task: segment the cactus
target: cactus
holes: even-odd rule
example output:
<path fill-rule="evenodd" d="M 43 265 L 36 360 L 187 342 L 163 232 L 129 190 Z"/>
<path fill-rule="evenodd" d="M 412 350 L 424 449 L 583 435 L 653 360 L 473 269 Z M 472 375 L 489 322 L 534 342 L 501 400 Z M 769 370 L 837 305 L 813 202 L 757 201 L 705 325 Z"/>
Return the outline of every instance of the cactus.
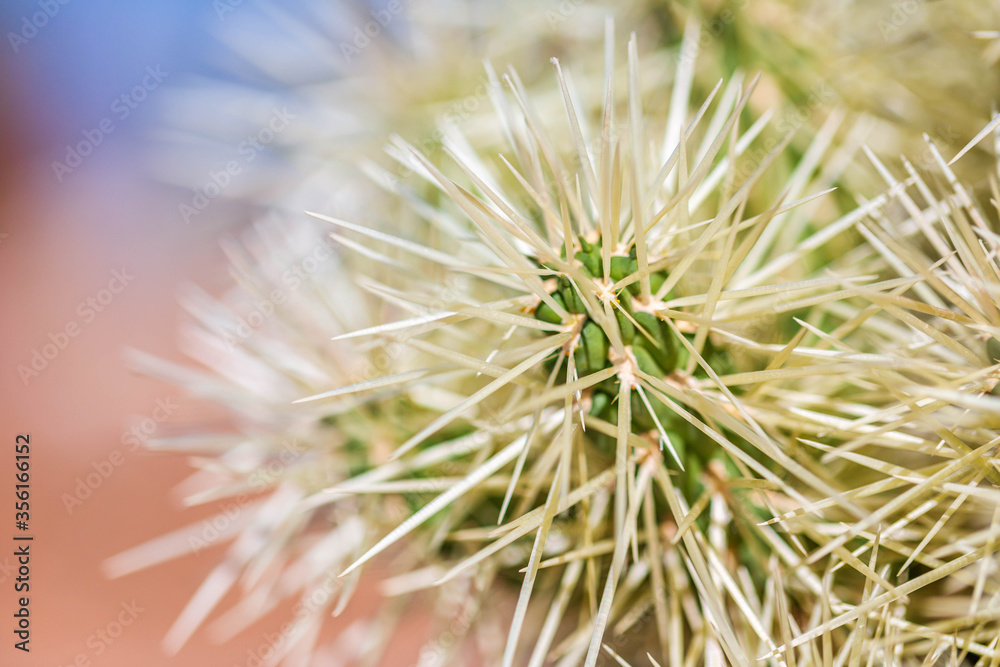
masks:
<path fill-rule="evenodd" d="M 473 633 L 487 664 L 790 664 L 926 664 L 945 656 L 955 666 L 968 655 L 984 665 L 998 656 L 995 561 L 998 534 L 995 395 L 1000 359 L 996 225 L 932 146 L 939 177 L 931 186 L 912 168 L 901 182 L 869 152 L 887 190 L 853 208 L 831 201 L 819 163 L 835 132 L 824 129 L 803 141 L 794 128 L 782 137 L 761 133 L 749 103 L 758 80 L 721 83 L 699 100 L 683 84 L 693 64 L 681 58 L 672 83 L 655 81 L 635 37 L 598 86 L 579 91 L 554 60 L 552 97 L 527 89 L 513 71 L 501 78 L 487 65 L 494 131 L 466 137 L 455 126 L 442 133 L 446 156 L 427 154 L 396 136 L 390 151 L 400 168 L 374 172 L 387 193 L 371 210 L 392 212 L 391 224 L 311 213 L 326 228 L 260 229 L 264 238 L 289 237 L 258 265 L 230 248 L 248 295 L 268 294 L 285 263 L 327 233 L 337 242 L 328 263 L 255 335 L 234 345 L 197 348 L 225 380 L 186 372 L 143 357 L 139 364 L 234 406 L 246 432 L 218 458 L 231 479 L 207 494 L 214 498 L 267 488 L 226 558 L 167 637 L 176 650 L 243 572 L 268 603 L 227 624 L 237 628 L 293 594 L 304 608 L 273 661 L 307 659 L 325 612 L 345 609 L 370 561 L 384 557 L 401 573 L 384 584 L 391 593 L 432 592 L 449 638 L 430 650 L 435 664 L 458 664 Z M 357 661 L 374 661 L 401 609 L 390 600 L 353 642 Z M 188 305 L 215 339 L 233 337 L 232 307 L 196 293 Z M 258 488 L 253 476 L 281 459 L 289 437 L 300 444 Z M 498 591 L 517 591 L 512 610 L 491 603 Z M 135 567 L 141 550 L 115 560 L 119 573 Z"/>
<path fill-rule="evenodd" d="M 317 218 L 374 242 L 379 252 L 400 251 L 386 259 L 369 285 L 381 297 L 418 306 L 433 294 L 435 277 L 453 271 L 471 276 L 467 289 L 429 312 L 353 333 L 425 349 L 431 356 L 398 374 L 420 373 L 418 379 L 400 378 L 402 390 L 414 397 L 440 384 L 463 389 L 430 420 L 397 444 L 393 460 L 433 451 L 427 440 L 454 423 L 466 422 L 490 437 L 485 460 L 470 462 L 462 479 L 379 540 L 343 571 L 347 575 L 404 539 L 418 544 L 440 533 L 435 517 L 478 517 L 463 528 L 474 531 L 485 516 L 501 526 L 486 547 L 454 561 L 440 582 L 498 567 L 490 558 L 514 537 L 535 535 L 519 565 L 525 573 L 500 662 L 541 664 L 555 648 L 556 629 L 569 633 L 558 654 L 591 666 L 601 657 L 605 633 L 647 604 L 654 607 L 660 651 L 705 632 L 704 640 L 739 665 L 778 647 L 768 635 L 737 643 L 735 631 L 761 622 L 749 611 L 779 575 L 795 589 L 815 586 L 815 576 L 787 559 L 797 549 L 818 547 L 831 519 L 815 515 L 794 539 L 765 525 L 777 506 L 792 506 L 818 491 L 837 494 L 832 482 L 802 457 L 789 439 L 789 412 L 766 395 L 795 387 L 796 371 L 768 369 L 768 352 L 790 345 L 791 335 L 780 341 L 783 312 L 793 312 L 797 296 L 828 304 L 871 278 L 838 268 L 835 276 L 811 248 L 822 227 L 786 254 L 762 245 L 802 202 L 779 201 L 754 211 L 749 194 L 782 146 L 771 149 L 742 182 L 734 168 L 741 116 L 754 84 L 718 104 L 712 98 L 687 115 L 685 127 L 666 128 L 677 140 L 664 151 L 648 151 L 651 120 L 643 116 L 637 44 L 631 43 L 621 108 L 615 95 L 617 76 L 606 80 L 607 101 L 594 128 L 577 112 L 569 84 L 556 64 L 567 127 L 560 133 L 541 126 L 526 92 L 510 77 L 508 93 L 495 83 L 501 124 L 514 132 L 510 155 L 492 169 L 466 157 L 461 139 L 454 140 L 451 165 L 441 165 L 399 140 L 398 159 L 424 179 L 425 202 L 435 202 L 436 215 L 411 223 L 424 237 L 443 239 L 437 247 L 316 213 Z M 738 588 L 705 590 L 711 570 L 723 564 L 746 577 Z M 696 592 L 697 618 L 671 618 L 666 601 Z M 740 337 L 739 323 L 763 320 L 779 312 L 759 333 L 769 345 Z M 787 599 L 789 615 L 817 614 L 818 600 Z M 558 566 L 560 594 L 539 603 L 535 587 L 556 588 Z M 528 623 L 529 611 L 542 606 L 541 623 Z M 709 132 L 699 122 L 710 112 L 717 120 Z M 602 137 L 595 151 L 582 140 L 586 135 Z M 559 555 L 545 558 L 551 540 L 560 543 Z M 807 358 L 812 350 L 798 346 L 792 358 Z M 662 554 L 674 552 L 674 568 L 668 571 Z M 730 594 L 737 606 L 717 606 Z M 477 377 L 455 382 L 453 372 Z M 468 232 L 449 240 L 464 223 Z M 740 364 L 732 349 L 744 348 Z M 583 609 L 567 614 L 571 601 Z"/>

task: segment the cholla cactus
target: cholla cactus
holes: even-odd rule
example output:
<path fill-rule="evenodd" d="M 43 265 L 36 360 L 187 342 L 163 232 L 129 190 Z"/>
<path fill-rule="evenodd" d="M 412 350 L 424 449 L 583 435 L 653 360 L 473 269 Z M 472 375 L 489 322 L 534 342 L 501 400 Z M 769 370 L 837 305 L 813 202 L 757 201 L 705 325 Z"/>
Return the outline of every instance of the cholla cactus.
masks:
<path fill-rule="evenodd" d="M 869 151 L 869 156 L 889 188 L 856 226 L 866 241 L 848 256 L 848 263 L 860 263 L 886 279 L 861 290 L 862 299 L 833 303 L 831 311 L 843 321 L 826 331 L 810 327 L 834 356 L 849 362 L 865 361 L 863 371 L 836 393 L 817 391 L 790 398 L 804 428 L 820 437 L 799 437 L 800 442 L 822 454 L 822 462 L 844 488 L 841 497 L 857 504 L 863 514 L 842 524 L 827 526 L 821 545 L 805 562 L 814 563 L 848 546 L 855 558 L 870 550 L 865 596 L 857 607 L 845 606 L 822 626 L 802 633 L 790 643 L 803 649 L 832 628 L 856 621 L 846 652 L 877 651 L 878 659 L 943 664 L 989 664 L 997 658 L 1000 591 L 997 587 L 996 538 L 1000 524 L 996 488 L 1000 480 L 995 393 L 998 361 L 996 294 L 998 290 L 997 217 L 978 206 L 973 189 L 960 183 L 930 138 L 925 153 L 935 169 L 928 175 L 903 158 L 904 178 L 899 179 Z M 799 523 L 800 516 L 842 504 L 829 498 L 768 521 L 795 532 L 810 529 Z M 995 132 L 997 118 L 952 161 Z M 984 185 L 992 194 L 997 191 L 996 173 L 988 173 Z M 877 610 L 883 611 L 875 628 L 871 627 Z"/>
<path fill-rule="evenodd" d="M 841 460 L 844 467 L 867 470 L 865 482 L 850 493 L 880 499 L 869 515 L 838 536 L 834 543 L 846 543 L 882 525 L 880 537 L 890 552 L 881 558 L 885 571 L 897 575 L 900 585 L 889 597 L 908 596 L 907 614 L 896 625 L 903 632 L 897 652 L 928 656 L 969 655 L 968 661 L 983 665 L 996 660 L 1000 629 L 997 622 L 1000 593 L 997 588 L 996 536 L 1000 520 L 998 507 L 997 402 L 1000 321 L 995 300 L 1000 287 L 996 205 L 997 179 L 994 167 L 976 187 L 960 184 L 950 166 L 985 138 L 995 139 L 988 158 L 996 166 L 998 117 L 948 163 L 929 137 L 925 154 L 934 168 L 925 173 L 903 158 L 904 177 L 898 178 L 870 152 L 869 156 L 889 187 L 886 207 L 857 227 L 867 240 L 855 256 L 869 255 L 868 267 L 885 274 L 891 291 L 866 293 L 867 306 L 841 310 L 856 323 L 865 322 L 865 340 L 884 354 L 880 369 L 870 375 L 864 396 L 883 396 L 882 409 L 857 412 L 833 427 L 842 434 L 851 433 L 838 448 L 824 448 L 826 461 Z M 984 209 L 977 201 L 977 188 L 992 198 L 992 210 Z M 853 348 L 837 334 L 830 337 L 830 345 L 847 351 Z"/>
<path fill-rule="evenodd" d="M 643 113 L 638 59 L 633 41 L 627 74 L 625 113 L 617 112 L 614 76 L 605 82 L 605 103 L 596 132 L 578 115 L 570 87 L 560 73 L 566 119 L 561 136 L 542 124 L 514 77 L 509 97 L 496 82 L 493 93 L 514 154 L 491 171 L 458 135 L 448 146 L 460 176 L 455 180 L 399 139 L 393 153 L 447 197 L 432 211 L 423 206 L 422 237 L 443 239 L 435 248 L 356 224 L 318 216 L 401 254 L 382 257 L 381 280 L 364 282 L 375 294 L 417 310 L 413 317 L 361 331 L 425 353 L 393 375 L 310 397 L 318 401 L 397 384 L 413 397 L 443 387 L 467 392 L 441 402 L 440 415 L 399 444 L 393 459 L 426 449 L 428 439 L 461 421 L 490 436 L 489 459 L 469 462 L 463 478 L 368 550 L 347 573 L 407 536 L 412 540 L 438 512 L 494 514 L 501 527 L 490 544 L 449 569 L 444 581 L 468 571 L 518 539 L 534 534 L 503 662 L 514 663 L 537 579 L 555 587 L 555 571 L 563 577 L 530 655 L 533 665 L 544 661 L 571 601 L 580 624 L 558 650 L 568 661 L 596 662 L 608 622 L 631 623 L 646 605 L 654 605 L 662 649 L 685 646 L 691 633 L 739 663 L 775 646 L 766 635 L 739 642 L 734 627 L 747 628 L 750 607 L 727 609 L 726 596 L 757 600 L 767 581 L 769 555 L 792 554 L 792 547 L 773 531 L 756 526 L 773 504 L 806 499 L 796 485 L 835 494 L 827 481 L 790 457 L 787 445 L 761 425 L 761 416 L 782 406 L 739 395 L 749 385 L 757 392 L 786 373 L 765 369 L 769 345 L 740 335 L 781 336 L 775 312 L 798 309 L 794 299 L 853 284 L 852 276 L 820 276 L 808 250 L 843 226 L 823 231 L 786 253 L 772 254 L 768 245 L 796 205 L 779 202 L 752 215 L 748 208 L 752 188 L 781 148 L 777 146 L 741 178 L 736 158 L 746 136 L 736 124 L 750 92 L 731 87 L 720 101 L 655 123 Z M 745 574 L 743 584 L 724 594 L 710 571 L 719 566 Z M 467 289 L 447 296 L 436 288 L 450 272 L 471 276 Z M 695 590 L 696 618 L 669 617 L 667 598 L 680 605 Z M 666 148 L 649 148 L 654 138 L 665 136 Z M 685 91 L 671 101 L 685 105 Z M 774 282 L 777 275 L 797 282 Z"/>
<path fill-rule="evenodd" d="M 393 225 L 324 216 L 338 249 L 320 245 L 327 258 L 251 336 L 239 335 L 241 305 L 189 300 L 202 326 L 193 351 L 224 380 L 179 371 L 147 360 L 147 367 L 228 404 L 241 419 L 242 436 L 209 439 L 196 499 L 205 501 L 268 488 L 270 495 L 226 527 L 237 538 L 223 565 L 203 585 L 167 639 L 177 649 L 238 579 L 251 590 L 245 603 L 219 621 L 229 635 L 294 594 L 303 610 L 270 660 L 307 665 L 324 612 L 344 609 L 371 559 L 389 556 L 401 573 L 383 586 L 391 594 L 436 593 L 450 640 L 431 643 L 421 664 L 457 664 L 470 631 L 488 664 L 593 665 L 600 661 L 663 664 L 916 664 L 997 656 L 995 563 L 998 515 L 984 510 L 995 499 L 996 443 L 990 433 L 994 399 L 979 396 L 996 384 L 996 235 L 963 189 L 938 199 L 917 175 L 841 216 L 821 196 L 835 176 L 817 166 L 837 133 L 837 113 L 802 147 L 788 172 L 780 161 L 796 130 L 775 137 L 744 119 L 756 82 L 722 84 L 692 104 L 691 61 L 681 57 L 670 91 L 632 38 L 624 67 L 609 57 L 603 85 L 577 87 L 555 62 L 553 95 L 530 93 L 513 71 L 502 77 L 487 67 L 496 131 L 466 136 L 452 126 L 444 134 L 447 159 L 434 159 L 397 137 L 389 150 L 408 179 L 370 169 L 393 203 Z M 250 304 L 267 297 L 317 238 L 315 227 L 262 229 L 262 242 L 232 256 Z M 369 624 L 352 629 L 342 655 L 373 662 L 399 611 L 391 605 Z M 183 551 L 196 530 L 159 543 L 157 559 Z M 489 602 L 508 585 L 519 592 L 512 612 Z M 119 558 L 117 571 L 133 568 L 149 547 Z M 896 349 L 908 326 L 925 336 L 907 349 Z M 925 263 L 916 233 L 942 257 Z M 909 217 L 889 226 L 897 201 Z M 904 185 L 918 188 L 922 205 L 905 194 Z M 964 593 L 940 607 L 942 594 Z M 296 452 L 282 461 L 290 437 Z"/>

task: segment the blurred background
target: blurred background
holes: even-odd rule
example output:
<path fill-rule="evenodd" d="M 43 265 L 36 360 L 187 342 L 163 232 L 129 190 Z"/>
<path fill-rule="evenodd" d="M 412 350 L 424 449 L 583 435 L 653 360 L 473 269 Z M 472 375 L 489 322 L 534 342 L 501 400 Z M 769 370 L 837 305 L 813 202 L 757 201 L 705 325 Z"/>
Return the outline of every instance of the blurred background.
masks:
<path fill-rule="evenodd" d="M 177 389 L 130 373 L 121 360 L 124 347 L 133 346 L 176 359 L 177 285 L 185 280 L 220 281 L 218 235 L 241 216 L 221 205 L 195 224 L 185 225 L 176 212 L 184 190 L 153 179 L 149 168 L 159 106 L 170 86 L 186 77 L 212 75 L 212 53 L 220 48 L 211 33 L 219 19 L 210 3 L 28 2 L 17 0 L 0 8 L 4 36 L 0 60 L 0 288 L 4 305 L 1 369 L 4 455 L 0 458 L 6 525 L 0 559 L 0 616 L 4 617 L 0 665 L 92 665 L 244 664 L 246 648 L 237 644 L 219 648 L 201 636 L 172 660 L 158 648 L 165 632 L 217 555 L 210 551 L 113 582 L 103 575 L 102 560 L 197 517 L 197 511 L 182 515 L 169 491 L 189 469 L 182 457 L 153 457 L 123 441 L 128 429 L 155 413 L 169 421 L 184 420 L 198 409 L 185 404 Z M 13 441 L 19 433 L 30 433 L 32 450 L 31 654 L 13 650 L 11 626 L 15 603 L 13 557 Z"/>
<path fill-rule="evenodd" d="M 210 507 L 181 510 L 173 488 L 191 472 L 185 457 L 149 454 L 137 443 L 225 417 L 173 387 L 130 372 L 122 359 L 131 347 L 171 360 L 182 360 L 176 333 L 185 319 L 176 299 L 180 286 L 193 282 L 216 294 L 232 285 L 219 244 L 263 215 L 299 216 L 307 207 L 342 216 L 365 204 L 350 165 L 397 130 L 418 144 L 436 117 L 478 112 L 482 58 L 516 61 L 526 81 L 549 74 L 549 56 L 599 58 L 606 7 L 574 0 L 366 3 L 271 3 L 235 0 L 128 3 L 123 1 L 11 0 L 0 7 L 0 290 L 4 307 L 0 356 L 2 454 L 0 458 L 0 665 L 255 665 L 254 652 L 273 625 L 266 620 L 219 647 L 209 632 L 199 631 L 176 656 L 165 655 L 160 642 L 196 587 L 221 558 L 221 544 L 125 577 L 108 579 L 102 563 L 115 554 L 213 514 Z M 852 2 L 814 11 L 813 2 L 616 3 L 619 35 L 636 30 L 654 44 L 677 43 L 684 28 L 672 12 L 675 4 L 701 4 L 710 38 L 701 46 L 723 51 L 709 70 L 764 69 L 789 100 L 804 99 L 821 78 L 849 104 L 904 127 L 924 128 L 945 146 L 960 147 L 984 124 L 997 83 L 972 66 L 935 77 L 935 48 L 947 48 L 953 34 L 1000 28 L 968 2 L 942 19 L 928 3 L 871 3 L 861 31 Z M 31 655 L 13 650 L 13 447 L 17 434 L 31 434 Z M 897 68 L 919 82 L 878 104 L 860 92 L 885 80 L 865 76 L 874 63 Z M 792 38 L 841 31 L 849 41 L 818 47 L 811 65 Z M 944 104 L 920 105 L 919 97 L 943 76 L 961 93 Z M 899 150 L 910 137 L 873 132 L 874 142 L 889 153 Z M 415 16 L 431 7 L 437 32 L 412 30 Z M 391 7 L 403 8 L 367 37 L 357 32 Z M 362 595 L 346 617 L 331 624 L 330 632 L 369 610 Z M 985 68 L 996 55 L 972 44 L 970 60 Z M 403 640 L 384 664 L 406 664 Z M 910 83 L 902 76 L 892 79 L 902 90 Z M 917 8 L 898 15 L 894 5 Z"/>

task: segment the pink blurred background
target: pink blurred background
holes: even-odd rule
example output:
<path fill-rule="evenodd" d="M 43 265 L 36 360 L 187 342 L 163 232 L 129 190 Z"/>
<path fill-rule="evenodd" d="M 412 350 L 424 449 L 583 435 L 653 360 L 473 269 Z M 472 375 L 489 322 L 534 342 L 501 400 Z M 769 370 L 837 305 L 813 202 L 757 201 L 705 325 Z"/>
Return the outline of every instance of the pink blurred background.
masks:
<path fill-rule="evenodd" d="M 167 402 L 178 406 L 158 428 L 166 429 L 211 415 L 209 407 L 193 404 L 177 389 L 131 373 L 122 361 L 127 346 L 179 361 L 175 336 L 182 318 L 176 299 L 178 285 L 192 280 L 216 293 L 229 284 L 217 239 L 250 219 L 246 206 L 219 202 L 188 226 L 178 215 L 178 203 L 191 199 L 191 190 L 158 183 L 147 175 L 161 148 L 154 140 L 161 122 L 159 98 L 174 82 L 197 76 L 221 76 L 211 65 L 224 50 L 212 36 L 221 20 L 211 3 L 5 2 L 0 14 L 5 39 L 0 48 L 0 286 L 3 306 L 0 382 L 2 388 L 0 480 L 0 665 L 76 665 L 251 665 L 249 651 L 283 620 L 279 612 L 220 648 L 202 631 L 174 658 L 159 648 L 164 635 L 201 580 L 218 561 L 223 545 L 113 581 L 105 577 L 101 563 L 116 553 L 208 515 L 212 508 L 181 511 L 170 490 L 191 471 L 183 457 L 161 456 L 130 449 L 122 439 L 129 428 Z M 17 434 L 31 434 L 31 495 L 30 654 L 14 650 L 15 575 L 14 445 Z M 78 166 L 65 170 L 68 150 L 84 141 L 94 145 Z M 142 99 L 120 100 L 139 84 L 147 87 Z M 111 282 L 118 270 L 128 283 Z M 87 298 L 109 301 L 88 307 Z"/>

